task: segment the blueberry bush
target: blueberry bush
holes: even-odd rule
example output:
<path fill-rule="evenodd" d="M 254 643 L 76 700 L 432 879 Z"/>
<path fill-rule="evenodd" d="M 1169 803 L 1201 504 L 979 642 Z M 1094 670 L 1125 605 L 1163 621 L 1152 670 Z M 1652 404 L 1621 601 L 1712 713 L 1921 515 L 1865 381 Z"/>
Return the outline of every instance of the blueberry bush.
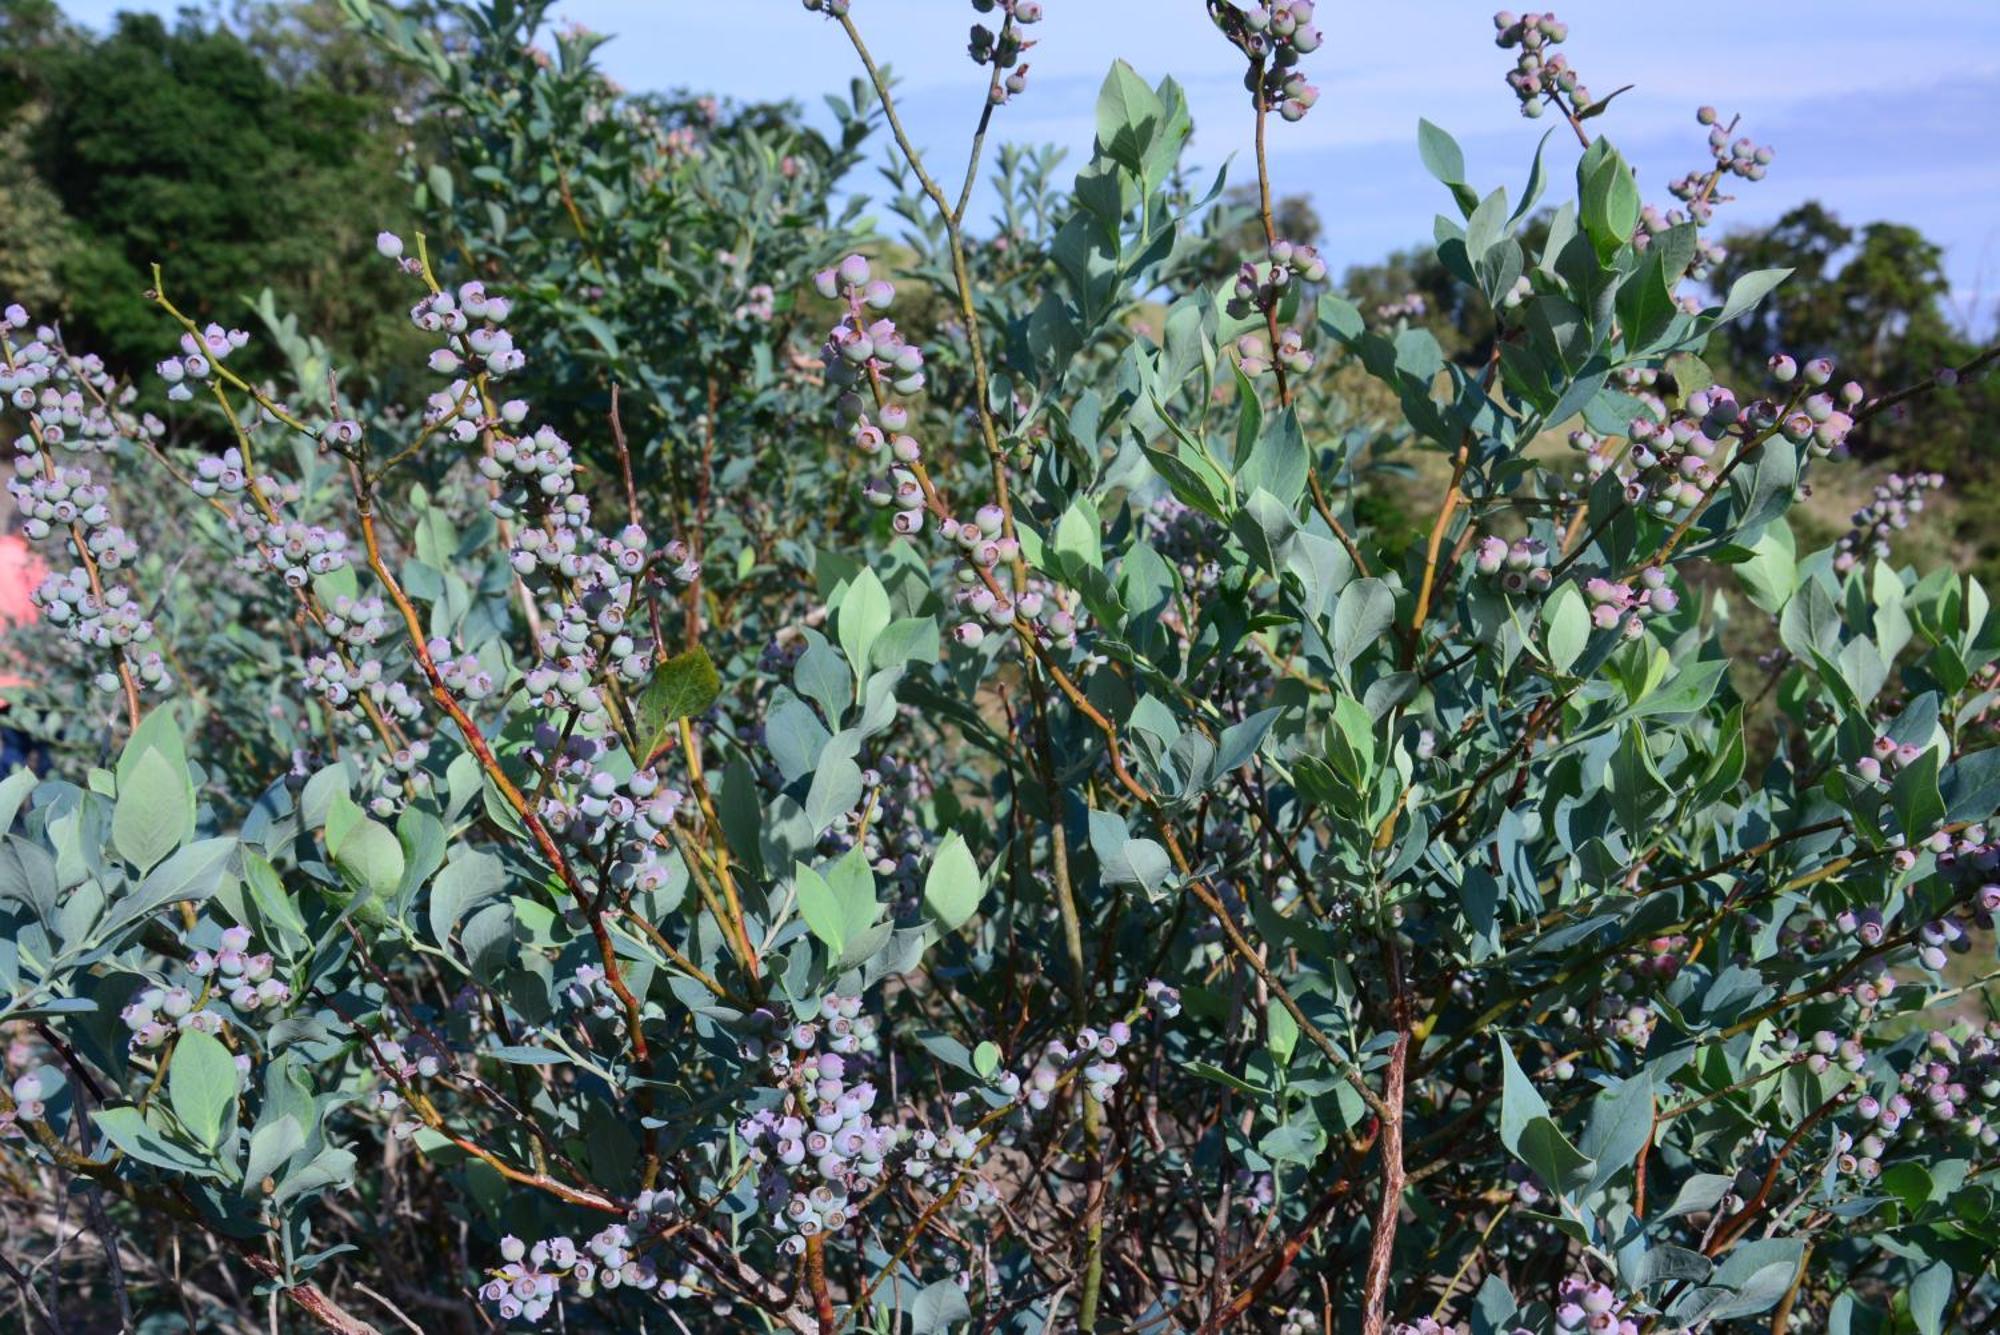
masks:
<path fill-rule="evenodd" d="M 1788 275 L 1720 270 L 1715 212 L 1777 163 L 1726 114 L 1699 109 L 1687 174 L 1650 189 L 1607 136 L 1617 100 L 1580 85 L 1553 14 L 1495 17 L 1517 108 L 1552 125 L 1518 190 L 1471 182 L 1454 138 L 1424 121 L 1415 146 L 1438 184 L 1435 260 L 1485 306 L 1488 354 L 1453 361 L 1406 303 L 1348 301 L 1311 245 L 1277 232 L 1265 142 L 1315 111 L 1323 23 L 1310 0 L 1210 0 L 1213 67 L 1239 71 L 1256 144 L 1250 254 L 1216 255 L 1247 221 L 1185 159 L 1192 123 L 1182 87 L 1114 63 L 1097 100 L 1095 148 L 1066 184 L 1057 153 L 996 146 L 998 218 L 979 225 L 968 207 L 1040 40 L 1038 0 L 972 0 L 966 175 L 950 180 L 917 150 L 866 37 L 867 0 L 806 0 L 801 14 L 857 74 L 830 140 L 781 115 L 627 97 L 603 78 L 581 31 L 543 47 L 540 3 L 449 3 L 416 17 L 346 0 L 358 31 L 422 72 L 410 219 L 384 219 L 372 278 L 401 286 L 419 359 L 385 377 L 347 377 L 315 334 L 266 298 L 254 330 L 192 319 L 169 262 L 150 277 L 161 360 L 135 385 L 18 304 L 0 314 L 11 504 L 47 566 L 20 715 L 52 762 L 0 778 L 2 1280 L 30 1328 L 833 1331 L 1922 1332 L 1987 1328 L 2000 1310 L 2000 1030 L 1989 989 L 2000 888 L 2000 626 L 1978 581 L 1887 559 L 1937 479 L 1896 477 L 1834 545 L 1804 551 L 1787 515 L 1869 420 L 1988 374 L 1993 350 L 1910 384 L 1868 384 L 1786 350 L 1733 386 L 1702 355 Z M 1434 484 L 1414 542 L 1365 522 L 1372 478 L 1398 467 Z M 872 135 L 888 154 L 894 238 L 835 201 Z"/>

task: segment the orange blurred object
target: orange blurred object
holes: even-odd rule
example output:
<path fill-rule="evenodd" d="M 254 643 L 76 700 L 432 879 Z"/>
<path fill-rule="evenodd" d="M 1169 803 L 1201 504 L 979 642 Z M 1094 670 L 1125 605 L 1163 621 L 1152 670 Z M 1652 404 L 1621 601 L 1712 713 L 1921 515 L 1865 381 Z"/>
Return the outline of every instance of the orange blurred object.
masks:
<path fill-rule="evenodd" d="M 39 614 L 31 595 L 48 573 L 46 565 L 19 534 L 0 534 L 0 690 L 27 682 L 16 670 L 21 666 L 22 654 L 12 635 L 14 629 L 33 623 Z M 0 708 L 5 706 L 4 694 L 0 694 Z"/>

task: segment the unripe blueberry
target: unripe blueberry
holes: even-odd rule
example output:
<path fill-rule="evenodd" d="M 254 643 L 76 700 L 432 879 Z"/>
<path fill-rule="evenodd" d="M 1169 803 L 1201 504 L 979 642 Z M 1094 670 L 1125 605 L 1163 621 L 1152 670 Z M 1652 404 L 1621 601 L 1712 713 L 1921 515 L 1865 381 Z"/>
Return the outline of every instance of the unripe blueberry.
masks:
<path fill-rule="evenodd" d="M 376 248 L 381 255 L 392 260 L 400 259 L 404 252 L 404 244 L 401 238 L 393 233 L 385 230 L 378 233 L 376 240 Z"/>

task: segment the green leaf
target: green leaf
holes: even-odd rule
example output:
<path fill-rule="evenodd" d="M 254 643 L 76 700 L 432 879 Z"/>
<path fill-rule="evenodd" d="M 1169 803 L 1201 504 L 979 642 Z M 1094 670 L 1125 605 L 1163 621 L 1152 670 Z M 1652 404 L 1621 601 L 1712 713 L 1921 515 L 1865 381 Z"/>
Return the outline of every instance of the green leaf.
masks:
<path fill-rule="evenodd" d="M 1924 1269 L 1911 1284 L 1909 1292 L 1909 1307 L 1911 1316 L 1922 1335 L 1941 1335 L 1945 1311 L 1953 1293 L 1953 1271 L 1947 1263 L 1939 1262 Z"/>
<path fill-rule="evenodd" d="M 1596 1164 L 1572 1144 L 1553 1120 L 1547 1117 L 1530 1118 L 1523 1130 L 1516 1150 L 1517 1156 L 1553 1191 L 1566 1196 L 1590 1186 L 1596 1174 Z"/>
<path fill-rule="evenodd" d="M 945 932 L 954 931 L 972 917 L 977 910 L 983 891 L 983 878 L 965 839 L 954 830 L 942 840 L 924 884 L 924 902 Z"/>
<path fill-rule="evenodd" d="M 1900 769 L 1891 784 L 1889 799 L 1905 838 L 1912 844 L 1928 836 L 1944 819 L 1946 808 L 1939 788 L 1939 750 L 1928 746 L 1916 759 Z"/>
<path fill-rule="evenodd" d="M 136 765 L 150 751 L 158 751 L 174 768 L 177 773 L 185 774 L 187 767 L 185 744 L 172 708 L 162 706 L 147 714 L 125 744 L 116 767 L 117 784 L 121 790 L 132 782 Z"/>
<path fill-rule="evenodd" d="M 830 956 L 837 959 L 843 954 L 846 944 L 846 918 L 841 902 L 825 878 L 812 868 L 800 864 L 796 867 L 794 881 L 797 901 L 801 915 L 812 932 L 827 948 Z"/>
<path fill-rule="evenodd" d="M 1096 107 L 1097 143 L 1104 153 L 1136 176 L 1143 172 L 1147 147 L 1166 115 L 1166 108 L 1157 93 L 1123 59 L 1114 62 L 1101 88 Z"/>
<path fill-rule="evenodd" d="M 1959 758 L 1943 769 L 1940 778 L 1941 792 L 1947 803 L 1946 817 L 1947 821 L 1988 820 L 2000 809 L 2000 748 L 1991 748 Z"/>
<path fill-rule="evenodd" d="M 1265 1024 L 1266 1044 L 1276 1064 L 1281 1068 L 1288 1066 L 1300 1035 L 1300 1030 L 1296 1020 L 1281 1003 L 1274 999 L 1265 1004 Z"/>
<path fill-rule="evenodd" d="M 144 874 L 175 850 L 195 824 L 195 798 L 184 767 L 177 767 L 160 750 L 148 748 L 130 767 L 128 780 L 121 782 L 112 818 L 112 840 L 120 855 Z"/>
<path fill-rule="evenodd" d="M 1086 496 L 1080 496 L 1071 503 L 1058 522 L 1048 550 L 1061 568 L 1056 573 L 1067 579 L 1075 579 L 1077 571 L 1086 567 L 1098 570 L 1103 568 L 1101 522 L 1096 505 Z"/>
<path fill-rule="evenodd" d="M 533 1045 L 500 1045 L 486 1051 L 485 1055 L 507 1064 L 535 1066 L 548 1066 L 562 1064 L 571 1059 L 561 1051 Z"/>
<path fill-rule="evenodd" d="M 1501 1139 L 1507 1150 L 1537 1174 L 1550 1190 L 1565 1196 L 1590 1185 L 1596 1173 L 1596 1163 L 1577 1149 L 1550 1117 L 1546 1103 L 1520 1067 L 1504 1038 L 1501 1043 L 1503 1078 L 1501 1118 Z"/>
<path fill-rule="evenodd" d="M 896 619 L 887 626 L 872 646 L 873 666 L 879 669 L 892 670 L 912 662 L 935 663 L 939 660 L 939 636 L 937 620 L 933 617 L 926 616 Z"/>
<path fill-rule="evenodd" d="M 1631 169 L 1613 147 L 1599 139 L 1605 149 L 1590 166 L 1592 154 L 1587 153 L 1578 170 L 1587 171 L 1581 187 L 1579 220 L 1601 262 L 1607 261 L 1621 249 L 1629 244 L 1640 214 L 1641 196 Z"/>
<path fill-rule="evenodd" d="M 1182 1063 L 1184 1068 L 1198 1077 L 1258 1098 L 1271 1098 L 1274 1091 L 1264 1086 L 1252 1083 L 1235 1074 L 1209 1063 L 1197 1060 L 1190 1060 Z"/>
<path fill-rule="evenodd" d="M 1673 795 L 1654 766 L 1641 726 L 1636 721 L 1627 724 L 1620 744 L 1609 764 L 1613 811 L 1629 837 L 1641 838 L 1652 828 L 1655 816 Z"/>
<path fill-rule="evenodd" d="M 239 1074 L 234 1057 L 220 1040 L 200 1030 L 190 1029 L 180 1031 L 168 1066 L 167 1083 L 171 1109 L 184 1128 L 198 1141 L 213 1151 L 234 1126 Z"/>
<path fill-rule="evenodd" d="M 1125 820 L 1115 813 L 1092 810 L 1088 814 L 1088 827 L 1091 846 L 1098 859 L 1102 881 L 1108 886 L 1137 885 L 1153 895 L 1165 884 L 1172 871 L 1171 863 L 1163 846 L 1156 841 L 1131 836 Z"/>
<path fill-rule="evenodd" d="M 1291 1120 L 1281 1123 L 1261 1138 L 1258 1144 L 1258 1150 L 1267 1157 L 1277 1161 L 1311 1165 L 1325 1148 L 1328 1136 L 1323 1127 L 1312 1121 Z"/>
<path fill-rule="evenodd" d="M 990 1078 L 999 1068 L 1002 1055 L 998 1046 L 990 1041 L 981 1041 L 972 1052 L 972 1063 L 974 1071 L 983 1079 Z"/>
<path fill-rule="evenodd" d="M 1767 295 L 1792 274 L 1792 269 L 1764 269 L 1746 273 L 1734 281 L 1716 317 L 1719 322 L 1726 322 L 1751 310 Z"/>
<path fill-rule="evenodd" d="M 968 1321 L 973 1317 L 968 1300 L 956 1281 L 945 1279 L 932 1283 L 915 1294 L 908 1308 L 912 1326 L 911 1335 L 947 1335 L 954 1323 Z"/>
<path fill-rule="evenodd" d="M 1365 577 L 1352 583 L 1340 593 L 1332 615 L 1329 643 L 1337 662 L 1343 670 L 1349 668 L 1361 655 L 1378 646 L 1393 622 L 1395 611 L 1395 596 L 1385 581 L 1373 577 Z"/>
<path fill-rule="evenodd" d="M 33 770 L 23 767 L 0 779 L 0 833 L 4 833 L 11 828 L 21 805 L 37 785 L 40 780 Z"/>
<path fill-rule="evenodd" d="M 95 935 L 98 940 L 112 940 L 120 930 L 137 922 L 170 903 L 185 900 L 200 904 L 213 895 L 226 870 L 228 858 L 237 847 L 235 838 L 213 838 L 182 847 L 149 873 L 137 888 L 115 900 L 108 916 L 98 925 Z"/>
<path fill-rule="evenodd" d="M 272 1204 L 282 1206 L 285 1202 L 304 1194 L 330 1187 L 346 1186 L 352 1180 L 355 1161 L 353 1154 L 345 1149 L 328 1146 L 306 1163 L 291 1169 L 279 1183 L 271 1198 Z"/>
<path fill-rule="evenodd" d="M 306 1143 L 305 1133 L 297 1117 L 287 1113 L 259 1125 L 251 1134 L 244 1174 L 244 1189 L 246 1194 L 260 1194 L 262 1180 L 271 1176 Z"/>
<path fill-rule="evenodd" d="M 92 1122 L 115 1147 L 133 1159 L 175 1172 L 207 1177 L 217 1177 L 222 1175 L 215 1165 L 192 1154 L 164 1136 L 149 1123 L 139 1109 L 128 1105 L 96 1110 L 91 1115 Z"/>
<path fill-rule="evenodd" d="M 1750 547 L 1751 557 L 1736 564 L 1736 570 L 1752 602 L 1762 610 L 1775 615 L 1781 612 L 1799 586 L 1794 535 L 1784 519 L 1778 518 L 1769 523 Z"/>
<path fill-rule="evenodd" d="M 1593 1098 L 1590 1118 L 1580 1142 L 1579 1150 L 1598 1164 L 1590 1188 L 1600 1189 L 1620 1171 L 1634 1162 L 1653 1132 L 1655 1103 L 1652 1076 L 1644 1070 Z"/>
<path fill-rule="evenodd" d="M 1427 170 L 1441 183 L 1451 186 L 1465 184 L 1465 168 L 1462 150 L 1449 133 L 1426 119 L 1419 118 L 1418 139 L 1420 157 Z"/>
<path fill-rule="evenodd" d="M 1545 643 L 1550 664 L 1559 674 L 1566 674 L 1581 655 L 1587 644 L 1591 627 L 1591 618 L 1583 597 L 1573 583 L 1565 583 L 1542 605 L 1541 616 L 1545 632 Z"/>
<path fill-rule="evenodd" d="M 858 678 L 866 677 L 872 647 L 890 623 L 892 609 L 884 586 L 872 570 L 863 568 L 849 583 L 838 609 L 837 620 L 839 642 Z"/>
<path fill-rule="evenodd" d="M 400 883 L 405 869 L 405 858 L 400 842 L 388 827 L 370 818 L 364 817 L 342 831 L 337 841 L 329 835 L 329 852 L 335 864 L 357 887 L 373 896 L 384 896 L 394 891 Z"/>
<path fill-rule="evenodd" d="M 272 864 L 260 855 L 246 851 L 243 859 L 245 884 L 250 891 L 253 903 L 266 922 L 288 936 L 301 941 L 307 939 L 307 924 Z"/>
<path fill-rule="evenodd" d="M 451 935 L 468 910 L 501 892 L 507 884 L 506 866 L 500 858 L 486 851 L 460 846 L 432 882 L 428 916 L 433 939 L 439 946 L 448 946 Z"/>
<path fill-rule="evenodd" d="M 705 711 L 720 694 L 720 678 L 704 647 L 696 645 L 658 664 L 637 702 L 635 724 L 642 754 L 634 758 L 635 763 L 646 764 L 668 743 L 669 729 L 683 719 L 695 717 Z"/>
<path fill-rule="evenodd" d="M 1662 1214 L 1661 1220 L 1712 1210 L 1733 1187 L 1734 1177 L 1722 1174 L 1694 1173 L 1683 1183 L 1674 1200 Z"/>
<path fill-rule="evenodd" d="M 824 833 L 842 815 L 852 810 L 861 799 L 864 789 L 862 772 L 853 757 L 859 738 L 850 730 L 836 735 L 824 747 L 804 804 L 805 813 L 815 835 Z"/>
<path fill-rule="evenodd" d="M 1681 668 L 1667 685 L 1644 695 L 1635 703 L 1632 711 L 1635 717 L 1662 715 L 1684 715 L 1696 713 L 1706 707 L 1727 671 L 1728 663 L 1720 659 L 1694 661 Z"/>

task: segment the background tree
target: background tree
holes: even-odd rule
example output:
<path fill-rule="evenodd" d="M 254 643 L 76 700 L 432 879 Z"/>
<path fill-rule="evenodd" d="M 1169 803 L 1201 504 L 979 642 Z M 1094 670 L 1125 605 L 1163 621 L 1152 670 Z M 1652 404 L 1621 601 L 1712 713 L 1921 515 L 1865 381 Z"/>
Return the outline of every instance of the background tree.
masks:
<path fill-rule="evenodd" d="M 362 53 L 355 43 L 317 46 L 301 40 L 302 18 L 273 23 L 248 9 L 254 41 L 218 19 L 185 12 L 171 24 L 153 15 L 123 14 L 102 39 L 77 33 L 37 2 L 10 6 L 0 59 L 16 118 L 32 118 L 31 153 L 37 175 L 68 221 L 50 264 L 67 294 L 61 315 L 117 367 L 138 367 L 157 355 L 159 320 L 146 301 L 150 264 L 164 262 L 203 298 L 194 313 L 240 319 L 244 302 L 270 286 L 279 307 L 307 319 L 343 355 L 370 366 L 402 323 L 384 312 L 388 288 L 379 273 L 353 275 L 382 218 L 393 213 L 404 195 L 394 173 L 398 140 L 386 87 L 361 74 L 359 56 L 326 63 L 316 53 Z"/>

